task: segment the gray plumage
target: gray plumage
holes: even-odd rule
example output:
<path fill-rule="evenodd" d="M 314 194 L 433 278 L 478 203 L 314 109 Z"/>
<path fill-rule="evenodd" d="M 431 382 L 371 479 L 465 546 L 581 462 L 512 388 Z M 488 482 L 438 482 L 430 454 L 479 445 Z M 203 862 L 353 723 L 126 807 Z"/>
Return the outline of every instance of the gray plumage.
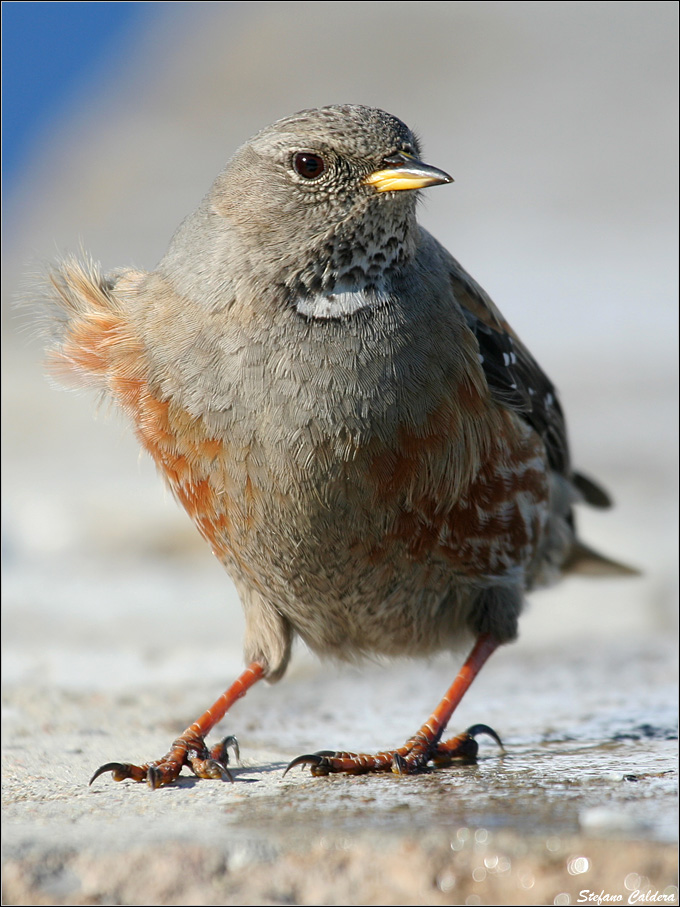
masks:
<path fill-rule="evenodd" d="M 184 220 L 155 272 L 125 271 L 103 277 L 94 266 L 67 262 L 52 278 L 63 316 L 52 361 L 105 390 L 131 417 L 139 438 L 236 583 L 246 614 L 246 660 L 262 663 L 272 681 L 284 673 L 295 634 L 322 656 L 419 655 L 453 647 L 470 635 L 489 634 L 501 642 L 514 638 L 525 591 L 587 564 L 620 569 L 576 542 L 571 505 L 584 497 L 606 503 L 602 490 L 571 471 L 564 420 L 554 388 L 481 288 L 416 220 L 416 193 L 371 180 L 372 175 L 421 169 L 435 183 L 450 179 L 419 161 L 419 143 L 397 118 L 366 107 L 340 106 L 300 112 L 265 129 L 236 152 L 194 214 Z M 298 154 L 306 154 L 323 171 L 311 178 L 295 168 Z"/>

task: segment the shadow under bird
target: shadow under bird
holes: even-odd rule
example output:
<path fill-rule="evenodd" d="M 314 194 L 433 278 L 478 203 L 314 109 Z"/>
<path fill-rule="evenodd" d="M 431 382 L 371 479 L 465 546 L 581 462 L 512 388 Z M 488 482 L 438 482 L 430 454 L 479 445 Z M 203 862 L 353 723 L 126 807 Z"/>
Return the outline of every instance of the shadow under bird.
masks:
<path fill-rule="evenodd" d="M 441 739 L 452 713 L 483 664 L 498 646 L 514 639 L 526 593 L 572 571 L 619 574 L 633 571 L 592 551 L 577 539 L 572 508 L 578 501 L 607 508 L 607 493 L 571 467 L 563 411 L 550 381 L 484 291 L 415 219 L 418 190 L 452 181 L 446 173 L 422 161 L 417 137 L 398 119 L 378 109 L 349 105 L 302 111 L 262 130 L 236 152 L 199 206 L 181 225 L 156 270 L 103 273 L 90 261 L 66 260 L 50 274 L 54 337 L 49 360 L 59 375 L 104 391 L 131 419 L 136 435 L 238 589 L 245 614 L 245 672 L 176 740 L 163 758 L 141 765 L 109 762 L 94 773 L 147 782 L 153 788 L 172 783 L 186 764 L 201 778 L 231 778 L 227 765 L 232 736 L 209 749 L 205 736 L 256 681 L 283 677 L 296 635 L 321 657 L 423 656 L 470 642 L 472 650 L 449 690 L 419 731 L 399 748 L 372 755 L 325 751 L 300 757 L 290 764 L 310 764 L 313 773 L 391 771 L 405 773 L 476 758 L 476 733 L 496 734 L 482 724 L 448 740 Z"/>

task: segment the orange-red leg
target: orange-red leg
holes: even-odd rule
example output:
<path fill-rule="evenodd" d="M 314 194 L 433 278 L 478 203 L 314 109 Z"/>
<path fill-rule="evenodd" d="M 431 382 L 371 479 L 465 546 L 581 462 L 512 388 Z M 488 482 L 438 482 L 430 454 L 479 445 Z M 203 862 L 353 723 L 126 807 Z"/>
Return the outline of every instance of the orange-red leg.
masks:
<path fill-rule="evenodd" d="M 176 780 L 184 766 L 188 765 L 198 777 L 228 780 L 233 780 L 228 768 L 228 749 L 232 746 L 238 759 L 238 745 L 234 737 L 228 737 L 208 750 L 204 738 L 224 716 L 231 706 L 252 686 L 264 676 L 264 666 L 253 661 L 238 679 L 192 724 L 174 741 L 168 753 L 159 760 L 139 766 L 127 763 L 107 763 L 98 768 L 90 780 L 90 785 L 98 776 L 110 771 L 115 781 L 129 779 L 139 782 L 146 781 L 153 790 Z"/>
<path fill-rule="evenodd" d="M 413 773 L 423 769 L 431 760 L 436 765 L 446 765 L 455 762 L 475 762 L 478 746 L 474 738 L 476 734 L 485 733 L 492 737 L 502 746 L 501 742 L 495 732 L 484 725 L 475 725 L 462 734 L 441 743 L 440 739 L 454 711 L 472 682 L 486 661 L 500 644 L 489 635 L 482 635 L 477 640 L 474 647 L 450 688 L 434 711 L 417 733 L 400 748 L 371 755 L 325 751 L 301 756 L 291 762 L 286 771 L 297 765 L 310 764 L 312 774 L 325 775 L 334 772 L 357 774 L 371 772 L 392 771 L 398 773 Z"/>

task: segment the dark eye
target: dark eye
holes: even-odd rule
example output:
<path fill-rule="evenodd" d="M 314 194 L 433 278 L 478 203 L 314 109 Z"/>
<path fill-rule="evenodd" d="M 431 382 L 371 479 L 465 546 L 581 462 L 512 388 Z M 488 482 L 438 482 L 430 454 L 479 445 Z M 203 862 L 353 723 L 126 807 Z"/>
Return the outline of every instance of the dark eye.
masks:
<path fill-rule="evenodd" d="M 325 170 L 325 163 L 322 157 L 316 154 L 309 152 L 301 152 L 294 155 L 293 164 L 295 171 L 301 176 L 307 179 L 314 179 L 320 176 Z"/>

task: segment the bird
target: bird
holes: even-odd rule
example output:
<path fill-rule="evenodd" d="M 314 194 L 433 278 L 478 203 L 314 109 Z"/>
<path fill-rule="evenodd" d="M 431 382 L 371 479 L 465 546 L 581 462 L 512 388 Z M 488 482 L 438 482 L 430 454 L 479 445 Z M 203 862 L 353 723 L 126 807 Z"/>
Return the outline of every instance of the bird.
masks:
<path fill-rule="evenodd" d="M 154 271 L 125 268 L 107 274 L 87 256 L 67 257 L 51 269 L 46 284 L 50 315 L 49 368 L 64 381 L 98 389 L 127 415 L 143 448 L 236 585 L 245 614 L 244 671 L 160 758 L 143 764 L 110 761 L 97 769 L 89 783 L 105 773 L 158 788 L 176 781 L 185 765 L 199 777 L 232 780 L 228 754 L 239 747 L 233 735 L 210 747 L 205 738 L 236 700 L 262 679 L 275 683 L 284 675 L 296 637 L 322 658 L 417 657 L 471 645 L 470 653 L 444 696 L 419 730 L 402 745 L 374 754 L 322 750 L 298 757 L 287 766 L 308 765 L 312 774 L 385 772 L 409 774 L 476 759 L 479 734 L 500 737 L 484 724 L 443 740 L 454 710 L 491 653 L 515 638 L 527 593 L 571 573 L 627 574 L 631 569 L 594 551 L 577 537 L 574 505 L 611 506 L 609 495 L 594 481 L 572 468 L 564 416 L 555 387 L 483 289 L 417 220 L 416 205 L 423 188 L 452 183 L 449 173 L 424 162 L 418 137 L 400 119 L 377 108 L 347 104 L 302 110 L 261 130 L 235 152 L 193 214 L 184 219 Z"/>

